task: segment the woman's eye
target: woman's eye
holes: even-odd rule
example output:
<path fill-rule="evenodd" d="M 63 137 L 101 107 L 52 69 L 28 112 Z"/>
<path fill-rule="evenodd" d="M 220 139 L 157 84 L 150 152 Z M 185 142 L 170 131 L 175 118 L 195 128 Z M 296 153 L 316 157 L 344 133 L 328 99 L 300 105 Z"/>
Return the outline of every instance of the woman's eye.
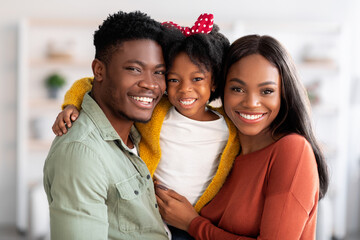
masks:
<path fill-rule="evenodd" d="M 263 91 L 263 94 L 267 95 L 270 94 L 274 92 L 275 91 L 271 89 L 267 89 Z"/>
<path fill-rule="evenodd" d="M 244 89 L 239 87 L 232 87 L 231 89 L 232 91 L 241 93 L 244 92 Z"/>

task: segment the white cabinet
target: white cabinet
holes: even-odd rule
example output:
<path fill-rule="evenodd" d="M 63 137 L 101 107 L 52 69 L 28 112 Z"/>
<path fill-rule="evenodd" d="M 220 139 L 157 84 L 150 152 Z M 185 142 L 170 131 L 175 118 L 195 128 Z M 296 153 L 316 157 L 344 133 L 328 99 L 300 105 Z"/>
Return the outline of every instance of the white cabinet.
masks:
<path fill-rule="evenodd" d="M 37 206 L 38 212 L 34 212 L 29 209 L 30 204 L 35 205 L 28 196 L 33 196 L 32 191 L 42 185 L 43 165 L 54 136 L 51 127 L 60 109 L 64 94 L 74 80 L 87 76 L 92 76 L 91 62 L 94 57 L 93 34 L 100 22 L 99 21 L 36 19 L 26 19 L 19 22 L 18 63 L 18 71 L 17 140 L 17 227 L 20 231 L 32 233 L 29 227 L 35 224 L 28 219 L 36 220 L 36 215 L 43 216 L 40 211 L 48 211 L 48 205 Z M 46 77 L 54 73 L 62 75 L 67 80 L 66 84 L 60 91 L 58 99 L 49 98 L 48 92 L 44 82 Z M 31 228 L 37 229 L 36 226 Z"/>

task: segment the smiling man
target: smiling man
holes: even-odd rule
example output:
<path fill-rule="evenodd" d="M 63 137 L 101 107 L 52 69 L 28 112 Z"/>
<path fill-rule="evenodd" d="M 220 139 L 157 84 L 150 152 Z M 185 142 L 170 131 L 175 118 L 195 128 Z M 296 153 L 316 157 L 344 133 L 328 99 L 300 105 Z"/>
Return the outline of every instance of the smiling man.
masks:
<path fill-rule="evenodd" d="M 152 180 L 145 164 L 138 156 L 137 147 L 140 136 L 134 126 L 134 122 L 146 122 L 150 120 L 154 108 L 165 91 L 165 66 L 162 49 L 164 32 L 160 24 L 141 12 L 126 13 L 119 12 L 108 17 L 94 34 L 94 42 L 96 54 L 92 64 L 94 79 L 92 91 L 85 95 L 82 105 L 82 112 L 69 133 L 54 140 L 44 166 L 44 186 L 49 201 L 51 225 L 51 239 L 160 239 L 168 239 L 157 207 Z"/>

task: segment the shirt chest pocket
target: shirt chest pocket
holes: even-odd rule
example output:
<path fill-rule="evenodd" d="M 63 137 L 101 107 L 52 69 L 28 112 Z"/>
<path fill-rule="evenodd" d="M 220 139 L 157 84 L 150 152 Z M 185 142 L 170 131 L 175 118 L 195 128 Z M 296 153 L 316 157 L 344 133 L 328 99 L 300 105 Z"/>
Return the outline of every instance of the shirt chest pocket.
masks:
<path fill-rule="evenodd" d="M 155 227 L 159 223 L 155 197 L 150 195 L 153 194 L 149 189 L 151 184 L 150 180 L 146 180 L 138 174 L 130 178 L 120 182 L 116 184 L 116 188 L 118 196 L 116 209 L 115 212 L 115 216 L 117 220 L 120 231 L 125 232 L 149 231 Z"/>
<path fill-rule="evenodd" d="M 120 198 L 126 200 L 132 200 L 140 196 L 146 192 L 146 182 L 141 178 L 142 177 L 138 174 L 130 178 L 116 184 L 116 188 Z"/>

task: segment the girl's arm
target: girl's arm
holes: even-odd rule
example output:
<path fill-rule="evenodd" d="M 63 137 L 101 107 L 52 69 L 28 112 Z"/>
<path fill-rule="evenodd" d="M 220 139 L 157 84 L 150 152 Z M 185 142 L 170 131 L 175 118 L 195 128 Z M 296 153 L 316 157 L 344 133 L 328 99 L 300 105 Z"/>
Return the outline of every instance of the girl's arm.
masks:
<path fill-rule="evenodd" d="M 72 121 L 75 121 L 77 118 L 81 109 L 81 105 L 85 94 L 92 89 L 93 78 L 82 78 L 82 79 L 75 81 L 71 88 L 66 92 L 62 106 L 63 111 L 59 113 L 52 127 L 53 132 L 58 136 L 66 133 L 68 128 L 72 127 Z"/>

